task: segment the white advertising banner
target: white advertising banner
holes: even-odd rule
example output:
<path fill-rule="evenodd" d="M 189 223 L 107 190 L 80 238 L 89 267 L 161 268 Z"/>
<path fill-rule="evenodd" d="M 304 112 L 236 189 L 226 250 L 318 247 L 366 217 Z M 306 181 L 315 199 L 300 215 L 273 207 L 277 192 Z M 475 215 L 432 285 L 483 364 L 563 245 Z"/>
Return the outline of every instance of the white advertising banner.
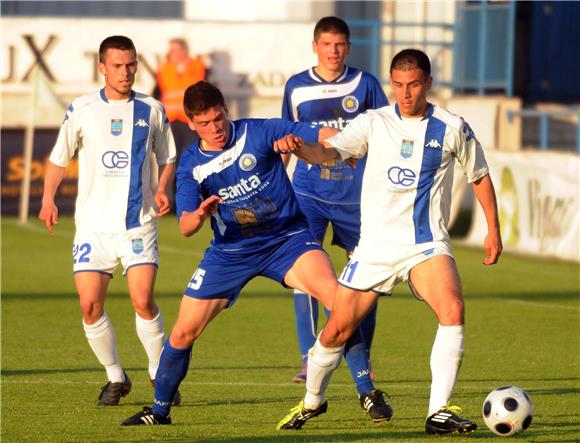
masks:
<path fill-rule="evenodd" d="M 486 156 L 496 190 L 503 243 L 506 251 L 553 257 L 567 260 L 580 261 L 580 242 L 579 233 L 580 219 L 579 188 L 580 157 L 572 153 L 529 152 L 517 153 L 504 153 L 496 151 L 486 151 Z M 471 230 L 466 242 L 481 246 L 487 231 L 487 227 L 482 210 L 476 202 L 474 210 Z"/>
<path fill-rule="evenodd" d="M 37 67 L 54 91 L 67 99 L 102 87 L 103 81 L 97 71 L 99 43 L 109 35 L 124 35 L 133 39 L 139 55 L 139 68 L 134 90 L 151 94 L 155 84 L 155 72 L 165 56 L 170 38 L 180 37 L 188 40 L 192 55 L 202 55 L 211 65 L 212 79 L 228 97 L 282 97 L 284 85 L 288 77 L 313 65 L 315 61 L 311 48 L 313 23 L 264 22 L 258 23 L 224 22 L 202 23 L 173 20 L 137 20 L 72 18 L 2 17 L 2 62 L 0 68 L 3 100 L 19 96 L 24 99 L 30 90 L 33 68 Z M 10 124 L 14 116 L 4 111 L 4 122 Z"/>

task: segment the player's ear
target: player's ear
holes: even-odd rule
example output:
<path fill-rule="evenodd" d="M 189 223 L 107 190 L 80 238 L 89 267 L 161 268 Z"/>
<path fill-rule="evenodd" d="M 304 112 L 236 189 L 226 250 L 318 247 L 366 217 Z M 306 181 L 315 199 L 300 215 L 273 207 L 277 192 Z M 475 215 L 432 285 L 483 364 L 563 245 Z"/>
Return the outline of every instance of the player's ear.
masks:
<path fill-rule="evenodd" d="M 432 85 L 432 80 L 433 80 L 431 75 L 427 78 L 426 83 L 426 91 L 429 91 L 431 89 Z"/>
<path fill-rule="evenodd" d="M 197 131 L 196 130 L 195 126 L 192 120 L 188 118 L 188 123 L 187 123 L 189 128 L 193 131 Z"/>
<path fill-rule="evenodd" d="M 98 70 L 100 74 L 105 75 L 106 73 L 106 71 L 104 63 L 100 62 L 98 64 Z"/>
<path fill-rule="evenodd" d="M 314 39 L 312 42 L 312 52 L 316 54 L 317 52 L 317 43 Z"/>
<path fill-rule="evenodd" d="M 225 113 L 225 116 L 228 117 L 229 117 L 229 111 L 227 105 L 228 104 L 224 104 L 223 108 Z"/>

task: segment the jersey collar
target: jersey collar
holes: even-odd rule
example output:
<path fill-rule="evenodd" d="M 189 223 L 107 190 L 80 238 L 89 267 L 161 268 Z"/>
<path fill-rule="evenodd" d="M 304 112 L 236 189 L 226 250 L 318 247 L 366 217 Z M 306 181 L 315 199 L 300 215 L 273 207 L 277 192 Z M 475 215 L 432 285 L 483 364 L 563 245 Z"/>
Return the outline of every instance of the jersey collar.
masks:
<path fill-rule="evenodd" d="M 434 106 L 430 103 L 428 103 L 428 107 L 426 113 L 421 120 L 421 121 L 429 119 L 432 115 L 434 111 Z M 402 116 L 401 116 L 399 108 L 398 103 L 395 103 L 395 112 L 399 118 L 400 119 L 402 120 Z"/>
<path fill-rule="evenodd" d="M 99 92 L 102 100 L 107 103 L 109 102 L 108 98 L 106 96 L 105 92 L 105 88 L 102 88 Z M 135 93 L 132 89 L 131 92 L 128 102 L 133 101 L 135 97 Z"/>
<path fill-rule="evenodd" d="M 346 78 L 349 68 L 347 65 L 345 65 L 343 71 L 337 78 L 330 82 L 327 81 L 315 72 L 315 67 L 310 68 L 309 70 L 309 74 L 312 79 L 318 82 L 323 83 L 329 84 L 338 83 L 342 81 Z"/>

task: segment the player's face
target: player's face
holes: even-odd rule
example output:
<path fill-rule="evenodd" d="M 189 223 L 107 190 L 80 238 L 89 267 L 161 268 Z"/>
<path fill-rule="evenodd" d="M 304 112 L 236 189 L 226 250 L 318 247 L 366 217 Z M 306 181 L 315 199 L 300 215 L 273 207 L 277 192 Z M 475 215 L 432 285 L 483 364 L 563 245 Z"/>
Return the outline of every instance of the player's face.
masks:
<path fill-rule="evenodd" d="M 105 78 L 105 92 L 108 99 L 117 100 L 129 98 L 135 79 L 135 75 L 137 70 L 137 56 L 135 51 L 110 48 L 105 52 L 104 61 L 98 65 L 99 71 Z"/>
<path fill-rule="evenodd" d="M 318 39 L 313 42 L 313 52 L 317 55 L 318 61 L 318 67 L 328 72 L 339 73 L 343 70 L 346 57 L 348 54 L 351 46 L 344 34 L 340 34 L 327 32 L 319 33 Z"/>
<path fill-rule="evenodd" d="M 391 74 L 391 84 L 402 117 L 421 117 L 426 113 L 427 107 L 427 92 L 431 89 L 432 81 L 432 77 L 425 78 L 424 72 L 420 69 L 415 68 L 404 70 L 393 70 Z"/>
<path fill-rule="evenodd" d="M 189 124 L 190 128 L 196 131 L 202 140 L 202 145 L 204 149 L 215 150 L 222 150 L 228 141 L 230 128 L 228 118 L 227 107 L 217 106 L 212 107 L 207 110 L 195 115 Z"/>

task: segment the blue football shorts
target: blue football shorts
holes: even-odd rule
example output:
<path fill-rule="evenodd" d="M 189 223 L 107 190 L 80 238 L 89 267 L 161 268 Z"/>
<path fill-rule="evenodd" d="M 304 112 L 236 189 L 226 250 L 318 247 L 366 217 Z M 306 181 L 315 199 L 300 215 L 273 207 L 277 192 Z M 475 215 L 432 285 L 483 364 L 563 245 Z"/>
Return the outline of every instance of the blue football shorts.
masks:
<path fill-rule="evenodd" d="M 302 211 L 305 215 L 308 221 L 310 231 L 314 237 L 318 242 L 322 243 L 329 223 L 332 225 L 333 233 L 332 244 L 340 247 L 348 251 L 352 252 L 358 244 L 360 236 L 360 204 L 336 204 L 322 201 L 312 198 L 297 194 L 296 196 Z"/>
<path fill-rule="evenodd" d="M 184 292 L 186 296 L 201 299 L 229 299 L 228 307 L 232 306 L 237 299 L 243 287 L 253 278 L 257 276 L 264 276 L 279 282 L 285 287 L 284 278 L 299 257 L 306 252 L 312 250 L 322 250 L 321 246 L 315 241 L 310 232 L 305 230 L 296 234 L 279 238 L 267 244 L 259 250 L 250 252 L 242 250 L 232 251 L 224 251 L 213 246 L 207 249 L 201 262 L 192 277 Z"/>

